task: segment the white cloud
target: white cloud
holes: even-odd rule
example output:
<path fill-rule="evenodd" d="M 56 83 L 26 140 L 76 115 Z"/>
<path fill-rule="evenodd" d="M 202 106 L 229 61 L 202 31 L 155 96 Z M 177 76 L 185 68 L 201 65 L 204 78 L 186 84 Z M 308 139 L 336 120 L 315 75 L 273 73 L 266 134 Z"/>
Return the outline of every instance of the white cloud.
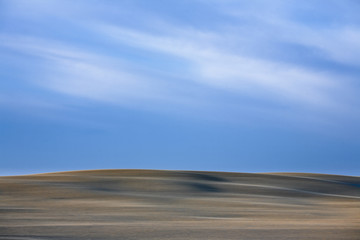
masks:
<path fill-rule="evenodd" d="M 119 99 L 125 95 L 129 97 L 136 95 L 144 97 L 154 91 L 145 77 L 130 73 L 125 69 L 125 63 L 120 60 L 116 60 L 109 57 L 98 55 L 92 53 L 54 42 L 46 41 L 42 39 L 19 36 L 2 36 L 3 45 L 18 50 L 24 53 L 39 57 L 44 61 L 39 63 L 39 79 L 30 79 L 35 83 L 63 93 L 102 100 L 110 100 L 115 98 Z"/>
<path fill-rule="evenodd" d="M 155 73 L 142 68 L 129 62 L 124 59 L 112 57 L 105 55 L 96 54 L 85 49 L 81 49 L 57 42 L 36 38 L 18 35 L 14 36 L 8 35 L 1 35 L 0 39 L 2 43 L 1 45 L 17 51 L 22 54 L 26 54 L 37 58 L 33 63 L 35 67 L 33 75 L 25 77 L 25 80 L 40 87 L 64 94 L 87 99 L 140 108 L 158 109 L 170 105 L 191 105 L 204 104 L 201 100 L 196 97 L 197 92 L 193 90 L 191 84 L 184 82 L 174 82 L 171 75 Z"/>
<path fill-rule="evenodd" d="M 280 41 L 284 43 L 296 43 L 305 46 L 311 47 L 322 52 L 324 56 L 330 60 L 351 65 L 359 65 L 360 59 L 360 33 L 359 22 L 353 21 L 354 16 L 358 16 L 358 11 L 356 11 L 356 5 L 352 4 L 347 1 L 326 1 L 329 6 L 324 8 L 324 2 L 321 1 L 312 3 L 292 1 L 255 1 L 250 4 L 234 1 L 226 2 L 214 0 L 217 8 L 225 14 L 234 17 L 234 20 L 239 22 L 246 21 L 250 23 L 243 28 L 246 33 L 248 39 L 259 46 L 267 41 Z M 317 24 L 315 20 L 297 20 L 295 16 L 299 15 L 299 12 L 315 15 L 311 17 L 322 19 L 323 24 Z M 329 15 L 330 15 L 333 22 L 325 17 Z"/>
<path fill-rule="evenodd" d="M 120 43 L 125 43 L 140 48 L 156 52 L 161 52 L 185 59 L 191 63 L 191 69 L 184 70 L 193 72 L 192 79 L 197 82 L 219 88 L 227 89 L 231 91 L 237 91 L 241 94 L 263 98 L 275 98 L 279 101 L 293 101 L 302 104 L 314 106 L 325 106 L 333 104 L 331 97 L 327 95 L 327 90 L 338 86 L 330 75 L 301 67 L 280 62 L 264 60 L 242 55 L 238 53 L 229 53 L 227 49 L 222 47 L 225 42 L 221 42 L 222 40 L 221 36 L 213 33 L 208 33 L 198 32 L 191 29 L 187 31 L 183 29 L 176 31 L 170 29 L 177 29 L 171 26 L 167 34 L 159 35 L 111 26 L 102 26 L 97 28 Z"/>
<path fill-rule="evenodd" d="M 254 108 L 264 107 L 257 104 L 257 100 L 271 102 L 268 106 L 290 106 L 294 112 L 300 109 L 333 110 L 347 104 L 342 94 L 347 92 L 348 86 L 341 82 L 344 76 L 307 67 L 306 64 L 282 62 L 271 56 L 264 57 L 259 53 L 264 46 L 272 48 L 272 42 L 295 43 L 321 50 L 328 59 L 349 64 L 359 61 L 359 30 L 355 27 L 341 26 L 337 28 L 313 28 L 289 19 L 289 5 L 282 1 L 249 3 L 245 1 L 240 9 L 238 1 L 211 1 L 218 12 L 222 11 L 233 18 L 221 27 L 204 29 L 180 23 L 173 24 L 160 16 L 151 18 L 145 27 L 129 25 L 116 21 L 115 15 L 104 19 L 104 13 L 111 10 L 111 4 L 97 3 L 95 7 L 80 1 L 74 5 L 72 1 L 59 1 L 39 7 L 39 0 L 33 7 L 42 13 L 36 17 L 31 14 L 27 17 L 36 19 L 45 16 L 50 19 L 53 13 L 56 19 L 65 19 L 68 26 L 74 25 L 96 39 L 103 49 L 117 46 L 125 48 L 130 46 L 128 52 L 147 56 L 156 69 L 144 69 L 136 60 L 130 60 L 118 53 L 101 52 L 95 53 L 91 46 L 81 46 L 82 37 L 80 42 L 59 38 L 57 42 L 49 40 L 54 35 L 31 38 L 23 35 L 0 35 L 1 45 L 34 56 L 43 60 L 38 66 L 37 75 L 29 77 L 30 81 L 44 88 L 68 95 L 118 104 L 156 106 L 160 108 L 171 105 L 189 108 L 197 104 L 221 108 L 217 98 L 207 95 L 207 91 L 219 92 L 250 99 L 243 102 L 237 101 L 223 107 L 231 109 L 246 107 Z M 166 63 L 161 55 L 169 56 L 169 59 L 181 59 L 184 64 L 178 67 L 178 71 L 165 67 Z M 13 14 L 22 15 L 25 9 L 18 4 Z M 102 9 L 99 14 L 95 11 L 98 7 Z M 65 8 L 71 8 L 71 15 Z M 110 25 L 109 18 L 114 20 Z M 280 46 L 276 51 L 282 51 Z"/>
<path fill-rule="evenodd" d="M 289 35 L 284 38 L 290 41 L 302 44 L 306 46 L 313 47 L 319 49 L 331 59 L 340 63 L 344 63 L 350 65 L 359 65 L 360 59 L 360 29 L 354 27 L 344 26 L 336 28 L 326 29 L 315 29 L 307 28 L 303 26 L 296 26 L 293 25 L 288 27 L 292 29 L 292 31 L 297 33 L 295 38 L 294 33 L 293 35 Z"/>

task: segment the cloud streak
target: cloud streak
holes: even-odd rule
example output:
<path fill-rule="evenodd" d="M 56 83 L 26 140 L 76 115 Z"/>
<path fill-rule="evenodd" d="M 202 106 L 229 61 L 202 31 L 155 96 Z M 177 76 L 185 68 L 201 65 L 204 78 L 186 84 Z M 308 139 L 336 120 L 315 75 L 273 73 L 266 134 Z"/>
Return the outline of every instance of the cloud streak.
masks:
<path fill-rule="evenodd" d="M 42 88 L 54 91 L 65 95 L 126 106 L 132 106 L 138 108 L 158 109 L 170 105 L 199 105 L 203 104 L 196 94 L 203 92 L 203 90 L 195 91 L 199 87 L 189 82 L 176 80 L 171 74 L 157 73 L 133 64 L 125 59 L 94 53 L 85 49 L 78 48 L 61 43 L 42 39 L 23 36 L 16 36 L 2 35 L 0 38 L 4 44 L 2 46 L 30 56 L 30 58 L 37 58 L 38 60 L 34 65 L 36 69 L 34 75 L 24 80 Z"/>
<path fill-rule="evenodd" d="M 54 21 L 50 12 L 56 11 L 55 18 L 67 22 L 69 28 L 76 26 L 84 36 L 89 35 L 95 43 L 85 43 L 82 37 L 77 41 L 39 34 L 22 34 L 5 33 L 1 35 L 1 46 L 6 49 L 13 49 L 19 54 L 25 54 L 39 62 L 35 63 L 36 73 L 25 80 L 36 85 L 65 95 L 129 106 L 139 107 L 150 106 L 155 109 L 167 108 L 171 105 L 190 109 L 194 106 L 213 108 L 236 106 L 243 108 L 276 108 L 284 106 L 295 111 L 330 111 L 349 108 L 357 104 L 358 100 L 347 96 L 354 94 L 348 81 L 354 77 L 351 73 L 318 66 L 310 66 L 299 61 L 284 61 L 280 55 L 295 55 L 296 51 L 301 52 L 299 58 L 316 56 L 318 61 L 324 61 L 356 68 L 360 52 L 360 36 L 359 25 L 350 26 L 346 23 L 330 26 L 324 24 L 317 26 L 294 18 L 293 4 L 287 4 L 282 1 L 275 1 L 272 8 L 267 8 L 268 3 L 257 1 L 252 4 L 234 1 L 199 1 L 200 4 L 209 5 L 219 13 L 228 16 L 224 22 L 213 28 L 189 25 L 185 23 L 175 23 L 166 17 L 147 15 L 149 22 L 143 27 L 131 26 L 120 18 L 116 19 L 116 11 L 111 10 L 114 6 L 121 7 L 121 3 L 98 3 L 93 7 L 80 1 L 75 4 L 70 13 L 64 10 L 74 5 L 71 1 L 62 2 L 58 1 L 38 9 L 39 15 L 25 14 L 20 3 L 14 0 L 12 17 L 27 18 L 35 22 L 47 20 Z M 308 56 L 298 48 L 286 54 L 286 45 L 292 44 L 313 50 L 317 53 Z M 142 13 L 148 11 L 135 3 L 132 9 Z M 229 104 L 226 95 L 237 99 Z M 111 16 L 104 16 L 108 9 Z M 101 9 L 97 14 L 95 7 Z"/>
<path fill-rule="evenodd" d="M 243 94 L 264 98 L 276 98 L 280 101 L 289 100 L 302 104 L 306 104 L 323 106 L 332 104 L 330 96 L 327 96 L 326 90 L 337 86 L 332 76 L 323 73 L 284 63 L 253 58 L 237 54 L 229 53 L 224 49 L 220 48 L 225 44 L 225 41 L 221 42 L 221 36 L 210 33 L 197 32 L 193 30 L 187 30 L 177 29 L 177 35 L 169 36 L 161 36 L 110 26 L 102 26 L 98 29 L 110 37 L 120 42 L 151 51 L 160 52 L 178 57 L 189 61 L 190 69 L 185 69 L 193 74 L 192 79 L 200 83 L 233 91 L 237 91 Z M 216 40 L 217 44 L 211 44 L 211 40 Z M 168 29 L 176 29 L 173 26 Z"/>

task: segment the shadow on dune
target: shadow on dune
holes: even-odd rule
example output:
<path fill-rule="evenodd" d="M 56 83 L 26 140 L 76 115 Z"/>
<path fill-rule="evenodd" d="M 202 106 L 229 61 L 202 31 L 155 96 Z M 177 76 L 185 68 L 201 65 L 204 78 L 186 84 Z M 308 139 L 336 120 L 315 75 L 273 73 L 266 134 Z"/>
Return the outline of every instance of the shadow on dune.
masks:
<path fill-rule="evenodd" d="M 191 172 L 189 173 L 189 172 L 184 174 L 187 174 L 185 175 L 192 179 L 202 181 L 209 181 L 222 182 L 226 182 L 229 181 L 225 178 L 213 175 L 208 174 L 204 174 Z"/>
<path fill-rule="evenodd" d="M 189 187 L 191 192 L 192 191 L 202 193 L 220 192 L 221 192 L 220 188 L 214 186 L 209 184 L 203 183 L 190 182 L 188 183 L 183 183 L 183 185 Z"/>

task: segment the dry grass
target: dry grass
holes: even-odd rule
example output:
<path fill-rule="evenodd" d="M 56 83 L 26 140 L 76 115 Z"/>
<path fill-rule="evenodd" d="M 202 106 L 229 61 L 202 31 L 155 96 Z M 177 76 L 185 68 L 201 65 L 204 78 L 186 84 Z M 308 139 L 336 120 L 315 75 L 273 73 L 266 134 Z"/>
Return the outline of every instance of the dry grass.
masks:
<path fill-rule="evenodd" d="M 323 239 L 360 240 L 360 177 L 311 174 L 287 173 L 259 174 L 211 172 L 162 171 L 146 170 L 100 170 L 98 171 L 82 171 L 8 177 L 0 177 L 0 239 L 158 239 L 277 239 Z"/>

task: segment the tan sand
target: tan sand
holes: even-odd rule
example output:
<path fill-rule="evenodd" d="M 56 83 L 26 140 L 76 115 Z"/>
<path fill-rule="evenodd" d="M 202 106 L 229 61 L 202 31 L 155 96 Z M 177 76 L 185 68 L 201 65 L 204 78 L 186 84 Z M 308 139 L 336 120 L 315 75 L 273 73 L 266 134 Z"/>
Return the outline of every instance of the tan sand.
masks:
<path fill-rule="evenodd" d="M 257 174 L 241 173 L 173 171 L 135 170 L 98 170 L 5 177 L 0 177 L 0 239 L 85 239 L 129 239 L 239 239 L 278 240 L 285 239 L 360 240 L 360 177 L 330 175 L 290 173 Z"/>

